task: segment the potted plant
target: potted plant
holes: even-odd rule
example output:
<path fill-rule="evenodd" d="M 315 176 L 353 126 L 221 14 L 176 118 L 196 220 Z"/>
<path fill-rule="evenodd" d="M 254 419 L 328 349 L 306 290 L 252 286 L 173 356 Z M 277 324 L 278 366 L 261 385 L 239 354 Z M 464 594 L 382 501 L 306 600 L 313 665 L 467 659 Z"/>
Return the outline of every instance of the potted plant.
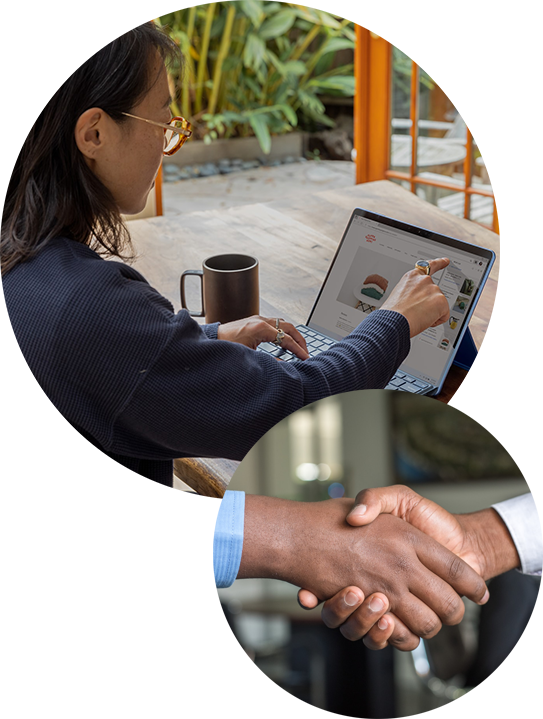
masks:
<path fill-rule="evenodd" d="M 321 96 L 334 94 L 350 97 L 354 95 L 353 62 L 338 65 L 336 61 L 338 51 L 353 50 L 355 37 L 352 24 L 325 12 L 291 3 L 265 2 L 261 0 L 241 0 L 197 6 L 162 16 L 158 21 L 179 45 L 185 60 L 185 66 L 170 68 L 170 79 L 174 101 L 173 111 L 190 119 L 195 129 L 195 139 L 210 144 L 222 139 L 255 137 L 262 155 L 270 155 L 272 139 L 286 135 L 297 129 L 320 129 L 334 126 L 334 122 L 327 114 Z"/>

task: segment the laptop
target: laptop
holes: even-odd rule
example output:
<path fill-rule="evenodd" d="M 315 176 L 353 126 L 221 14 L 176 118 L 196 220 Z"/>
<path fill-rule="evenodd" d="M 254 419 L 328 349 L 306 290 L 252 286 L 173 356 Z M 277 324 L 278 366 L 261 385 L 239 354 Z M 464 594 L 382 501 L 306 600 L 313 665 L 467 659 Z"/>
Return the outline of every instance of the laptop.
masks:
<path fill-rule="evenodd" d="M 494 251 L 384 216 L 357 207 L 353 212 L 306 324 L 296 327 L 307 341 L 309 355 L 313 357 L 328 349 L 352 332 L 364 318 L 382 306 L 404 273 L 414 267 L 416 261 L 448 257 L 451 265 L 431 276 L 449 301 L 450 317 L 446 324 L 426 330 L 412 339 L 410 352 L 386 388 L 420 394 L 434 395 L 439 393 L 456 355 L 495 259 Z M 257 349 L 286 362 L 301 361 L 289 352 L 271 343 L 262 343 Z"/>

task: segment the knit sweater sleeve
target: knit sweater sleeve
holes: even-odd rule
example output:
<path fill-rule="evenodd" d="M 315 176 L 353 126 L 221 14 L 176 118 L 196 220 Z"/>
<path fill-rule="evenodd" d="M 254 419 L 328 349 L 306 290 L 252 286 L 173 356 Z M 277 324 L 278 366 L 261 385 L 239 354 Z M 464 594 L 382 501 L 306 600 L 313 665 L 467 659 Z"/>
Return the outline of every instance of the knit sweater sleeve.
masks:
<path fill-rule="evenodd" d="M 217 339 L 218 335 L 218 328 L 220 324 L 219 322 L 214 322 L 216 323 L 206 324 L 200 325 L 201 328 L 205 335 L 210 339 Z"/>
<path fill-rule="evenodd" d="M 187 313 L 181 312 L 171 317 L 168 340 L 152 365 L 141 371 L 138 383 L 116 417 L 107 450 L 138 457 L 162 459 L 184 456 L 212 456 L 241 459 L 260 437 L 280 420 L 301 407 L 327 396 L 353 390 L 384 387 L 408 353 L 410 345 L 408 323 L 401 314 L 379 309 L 365 319 L 348 337 L 317 357 L 304 362 L 283 363 L 266 354 L 223 340 L 210 341 Z"/>
<path fill-rule="evenodd" d="M 269 428 L 297 409 L 326 396 L 352 390 L 384 387 L 409 350 L 409 326 L 404 316 L 384 309 L 373 312 L 346 339 L 312 360 L 285 364 L 266 354 L 217 338 L 217 323 L 201 327 L 184 311 L 175 314 L 172 305 L 133 268 L 115 261 L 104 261 L 87 247 L 59 237 L 29 262 L 16 267 L 4 277 L 4 291 L 12 324 L 24 356 L 36 378 L 55 406 L 75 427 L 105 451 L 115 455 L 151 461 L 186 456 L 217 456 L 240 459 Z"/>

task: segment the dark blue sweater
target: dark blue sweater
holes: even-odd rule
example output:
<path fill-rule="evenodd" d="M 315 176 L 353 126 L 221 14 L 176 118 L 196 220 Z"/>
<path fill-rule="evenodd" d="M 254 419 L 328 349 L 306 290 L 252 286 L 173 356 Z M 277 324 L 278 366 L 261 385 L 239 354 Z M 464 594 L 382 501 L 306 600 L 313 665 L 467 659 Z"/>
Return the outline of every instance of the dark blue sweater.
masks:
<path fill-rule="evenodd" d="M 50 242 L 36 257 L 11 269 L 3 279 L 7 308 L 21 351 L 45 393 L 71 424 L 101 450 L 134 471 L 165 484 L 172 484 L 172 459 L 178 457 L 199 456 L 241 459 L 259 438 L 278 421 L 301 407 L 329 395 L 359 389 L 384 387 L 410 350 L 409 326 L 403 315 L 382 309 L 374 312 L 347 338 L 319 357 L 299 363 L 282 363 L 269 356 L 234 343 L 216 339 L 217 325 L 200 326 L 184 311 L 175 314 L 172 305 L 135 270 L 119 262 L 104 260 L 88 247 L 64 238 Z"/>

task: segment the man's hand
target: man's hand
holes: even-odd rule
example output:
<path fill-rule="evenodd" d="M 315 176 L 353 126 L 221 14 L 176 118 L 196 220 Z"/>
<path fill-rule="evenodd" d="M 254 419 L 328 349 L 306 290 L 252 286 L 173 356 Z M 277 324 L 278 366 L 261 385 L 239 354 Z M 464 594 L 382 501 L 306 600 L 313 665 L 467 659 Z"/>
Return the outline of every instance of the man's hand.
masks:
<path fill-rule="evenodd" d="M 346 587 L 329 600 L 324 603 L 321 615 L 326 626 L 330 628 L 338 628 L 345 638 L 354 641 L 362 638 L 367 647 L 373 650 L 385 648 L 389 644 L 403 651 L 411 651 L 417 647 L 420 642 L 419 637 L 414 634 L 396 617 L 388 613 L 389 605 L 388 599 L 383 593 L 375 593 L 365 598 L 363 593 L 358 587 Z M 298 599 L 301 607 L 305 609 L 314 609 L 318 604 L 318 600 L 311 592 L 302 589 L 298 593 Z"/>
<path fill-rule="evenodd" d="M 420 270 L 414 269 L 409 271 L 403 276 L 381 308 L 398 312 L 406 318 L 410 327 L 410 336 L 413 337 L 430 327 L 437 326 L 444 323 L 449 317 L 450 312 L 448 303 L 442 292 L 432 279 L 432 275 L 448 266 L 450 261 L 445 258 L 430 261 L 430 275 L 424 275 Z"/>
<path fill-rule="evenodd" d="M 510 534 L 498 513 L 491 508 L 465 515 L 453 515 L 435 503 L 422 497 L 403 485 L 364 490 L 358 494 L 353 507 L 346 520 L 353 526 L 363 526 L 369 524 L 381 513 L 390 513 L 408 522 L 435 539 L 461 558 L 487 580 L 520 565 L 520 559 Z M 360 620 L 358 606 L 346 609 L 340 591 L 323 606 L 323 619 L 328 626 L 342 626 L 341 632 L 350 639 L 358 639 L 365 636 L 364 643 L 372 648 L 382 648 L 388 643 L 400 648 L 413 649 L 419 641 L 396 617 L 386 614 L 381 619 L 389 622 L 390 633 L 388 638 L 376 621 L 370 630 Z M 318 603 L 315 595 L 306 590 L 299 590 L 299 603 L 306 608 L 313 608 Z"/>
<path fill-rule="evenodd" d="M 506 526 L 497 512 L 491 508 L 468 514 L 451 514 L 435 503 L 425 498 L 403 485 L 364 490 L 357 495 L 353 508 L 347 516 L 347 522 L 353 526 L 364 526 L 370 524 L 379 514 L 386 513 L 399 517 L 430 536 L 466 562 L 486 580 L 520 565 L 520 559 L 513 541 Z"/>
<path fill-rule="evenodd" d="M 256 315 L 251 317 L 219 325 L 217 339 L 226 340 L 242 344 L 252 349 L 256 349 L 261 342 L 274 342 L 278 331 L 275 318 L 267 318 Z M 290 323 L 280 320 L 278 328 L 286 332 L 281 347 L 291 352 L 303 361 L 309 357 L 305 340 L 295 327 Z"/>
<path fill-rule="evenodd" d="M 342 499 L 313 503 L 303 503 L 264 497 L 246 496 L 244 545 L 238 578 L 257 577 L 277 578 L 308 589 L 319 601 L 333 596 L 346 587 L 359 587 L 365 596 L 378 592 L 387 598 L 390 610 L 417 636 L 430 637 L 436 634 L 443 623 L 456 624 L 463 618 L 464 606 L 459 595 L 465 595 L 479 603 L 486 602 L 488 595 L 484 581 L 465 563 L 438 543 L 407 523 L 394 516 L 381 516 L 366 527 L 350 527 L 344 519 L 353 505 L 353 500 Z"/>

